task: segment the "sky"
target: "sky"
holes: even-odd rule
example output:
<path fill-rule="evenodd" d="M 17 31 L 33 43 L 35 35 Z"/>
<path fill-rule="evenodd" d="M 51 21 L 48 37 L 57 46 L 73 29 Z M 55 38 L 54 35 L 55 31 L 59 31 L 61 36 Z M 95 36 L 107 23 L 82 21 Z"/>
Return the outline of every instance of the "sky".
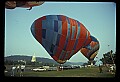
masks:
<path fill-rule="evenodd" d="M 30 29 L 33 22 L 37 19 L 43 16 L 48 15 L 64 15 L 79 21 L 80 22 L 84 25 L 91 34 L 93 36 L 97 38 L 100 44 L 100 48 L 98 53 L 96 57 L 98 57 L 98 59 L 100 59 L 103 57 L 103 54 L 111 50 L 113 50 L 113 52 L 116 52 L 116 4 L 112 2 L 46 2 L 39 6 L 37 6 L 32 8 L 32 10 L 25 10 L 28 8 L 21 8 L 9 9 L 5 9 L 5 46 L 4 56 L 19 55 L 23 55 L 32 56 L 35 54 L 36 57 L 41 57 L 48 58 L 52 59 L 52 58 L 42 46 L 33 36 Z M 86 62 L 89 60 L 84 56 L 83 56 L 81 52 L 77 52 L 76 54 L 71 57 L 68 61 L 71 62 Z M 97 58 L 95 58 L 96 59 L 97 61 Z"/>

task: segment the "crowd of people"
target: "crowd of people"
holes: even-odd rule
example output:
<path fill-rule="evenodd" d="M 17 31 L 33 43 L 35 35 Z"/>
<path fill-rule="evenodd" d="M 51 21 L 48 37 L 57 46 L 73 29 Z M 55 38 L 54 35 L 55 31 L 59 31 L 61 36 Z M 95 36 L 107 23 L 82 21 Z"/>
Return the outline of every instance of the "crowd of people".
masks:
<path fill-rule="evenodd" d="M 109 73 L 110 72 L 111 74 L 115 74 L 116 70 L 116 65 L 115 64 L 111 65 L 113 64 L 110 64 L 106 65 L 106 67 Z M 99 64 L 99 72 L 102 73 L 103 73 L 103 69 L 102 65 Z"/>
<path fill-rule="evenodd" d="M 15 71 L 18 72 L 19 72 L 20 76 L 23 76 L 23 72 L 25 71 L 25 65 L 21 65 L 15 66 L 13 65 L 11 69 L 11 76 L 15 76 Z"/>

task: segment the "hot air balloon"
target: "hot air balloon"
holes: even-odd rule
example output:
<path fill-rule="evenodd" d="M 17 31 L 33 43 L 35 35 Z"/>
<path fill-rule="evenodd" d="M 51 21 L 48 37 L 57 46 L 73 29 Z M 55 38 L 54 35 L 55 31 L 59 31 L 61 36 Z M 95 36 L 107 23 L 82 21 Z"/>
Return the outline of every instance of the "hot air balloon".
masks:
<path fill-rule="evenodd" d="M 32 34 L 37 41 L 41 44 L 53 59 L 60 64 L 63 64 L 68 60 L 76 53 L 81 49 L 86 46 L 87 46 L 91 43 L 92 39 L 90 33 L 85 27 L 83 24 L 78 21 L 63 15 L 45 15 L 47 16 L 43 16 L 35 20 L 31 26 L 31 30 Z"/>
<path fill-rule="evenodd" d="M 31 10 L 32 8 L 32 7 L 41 5 L 45 2 L 43 1 L 6 1 L 5 4 L 5 8 L 8 9 L 15 9 L 17 7 L 28 8 L 30 8 L 26 10 Z"/>
<path fill-rule="evenodd" d="M 97 54 L 98 54 L 99 48 L 100 46 L 98 41 L 95 37 L 91 36 L 92 41 L 91 41 L 89 45 L 86 46 L 81 49 L 80 50 L 83 55 L 90 61 L 93 61 Z"/>

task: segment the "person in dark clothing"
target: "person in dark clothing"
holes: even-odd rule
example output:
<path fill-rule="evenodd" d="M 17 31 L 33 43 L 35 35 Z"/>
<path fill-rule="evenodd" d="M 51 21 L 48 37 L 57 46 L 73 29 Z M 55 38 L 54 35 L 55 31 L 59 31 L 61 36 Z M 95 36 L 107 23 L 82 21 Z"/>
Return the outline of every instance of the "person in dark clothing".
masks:
<path fill-rule="evenodd" d="M 99 72 L 102 73 L 102 67 L 99 63 Z"/>

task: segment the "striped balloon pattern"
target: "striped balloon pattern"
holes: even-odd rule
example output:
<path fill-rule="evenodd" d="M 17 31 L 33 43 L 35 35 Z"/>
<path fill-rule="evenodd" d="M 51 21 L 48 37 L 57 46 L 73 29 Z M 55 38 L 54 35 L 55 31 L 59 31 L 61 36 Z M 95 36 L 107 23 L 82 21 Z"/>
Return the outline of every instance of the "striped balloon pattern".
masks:
<path fill-rule="evenodd" d="M 53 59 L 60 64 L 63 64 L 68 60 L 75 54 L 79 51 L 81 51 L 82 54 L 90 60 L 93 60 L 95 56 L 97 55 L 96 51 L 100 50 L 99 49 L 99 44 L 98 40 L 94 37 L 90 35 L 90 32 L 86 29 L 84 25 L 78 21 L 68 17 L 64 15 L 47 15 L 39 18 L 34 21 L 31 26 L 31 30 L 32 34 L 37 41 L 41 44 Z M 96 52 L 96 55 L 94 55 L 95 54 Z"/>

